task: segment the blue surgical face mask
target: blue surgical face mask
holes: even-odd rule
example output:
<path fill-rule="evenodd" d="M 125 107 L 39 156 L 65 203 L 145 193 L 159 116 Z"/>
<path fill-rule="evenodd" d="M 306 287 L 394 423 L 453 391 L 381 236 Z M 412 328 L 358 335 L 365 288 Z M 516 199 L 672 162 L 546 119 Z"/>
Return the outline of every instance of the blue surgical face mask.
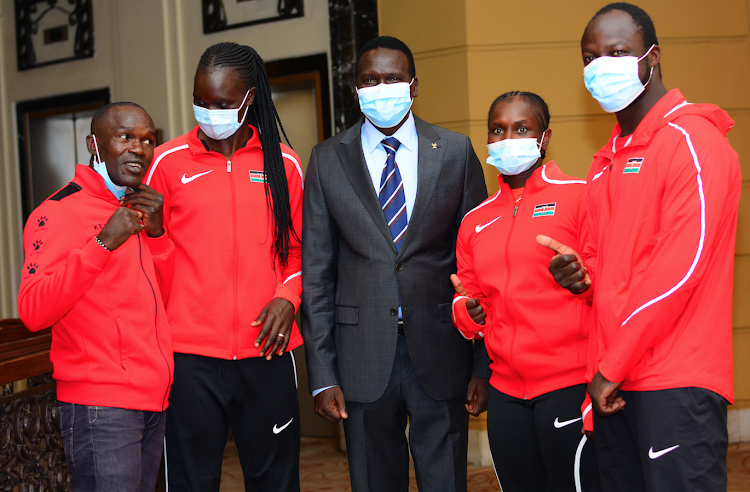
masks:
<path fill-rule="evenodd" d="M 388 84 L 384 83 L 373 86 L 356 89 L 361 110 L 370 121 L 378 128 L 391 128 L 397 125 L 402 120 L 409 110 L 413 101 L 410 94 L 410 89 L 414 79 L 410 83 L 402 82 Z"/>
<path fill-rule="evenodd" d="M 106 165 L 100 158 L 96 136 L 92 134 L 94 144 L 96 152 L 94 159 L 93 168 L 103 179 L 108 190 L 119 200 L 124 196 L 127 189 L 127 186 L 119 186 L 114 183 L 109 175 Z"/>
<path fill-rule="evenodd" d="M 487 145 L 489 156 L 485 162 L 495 167 L 502 175 L 509 176 L 517 175 L 529 170 L 541 156 L 541 147 L 544 137 L 544 133 L 539 143 L 535 138 L 507 138 Z"/>
<path fill-rule="evenodd" d="M 584 82 L 587 89 L 598 102 L 604 111 L 611 113 L 618 112 L 626 108 L 643 92 L 650 81 L 653 73 L 653 66 L 646 85 L 642 83 L 639 76 L 638 63 L 649 54 L 655 45 L 653 45 L 642 57 L 628 56 L 619 57 L 605 56 L 598 57 L 587 65 L 584 69 Z"/>
<path fill-rule="evenodd" d="M 244 121 L 249 107 L 246 108 L 241 120 L 238 120 L 239 112 L 247 99 L 249 90 L 239 107 L 232 109 L 218 109 L 210 110 L 193 104 L 194 114 L 195 118 L 204 134 L 213 140 L 223 140 L 228 138 L 234 134 L 240 127 Z"/>

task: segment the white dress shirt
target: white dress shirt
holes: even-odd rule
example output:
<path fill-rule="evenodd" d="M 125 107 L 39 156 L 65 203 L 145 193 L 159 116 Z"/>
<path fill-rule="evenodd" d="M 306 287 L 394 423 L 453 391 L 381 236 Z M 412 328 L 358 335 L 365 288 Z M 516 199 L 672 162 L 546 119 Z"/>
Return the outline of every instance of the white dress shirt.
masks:
<path fill-rule="evenodd" d="M 395 158 L 401 175 L 406 203 L 407 223 L 410 219 L 416 198 L 418 179 L 418 139 L 414 117 L 410 110 L 408 118 L 404 123 L 392 136 L 400 142 Z M 361 139 L 364 156 L 376 195 L 379 193 L 382 174 L 386 164 L 387 154 L 381 140 L 388 138 L 374 126 L 366 117 L 361 129 Z M 333 387 L 336 385 L 317 389 L 312 392 L 313 397 L 325 390 Z M 399 307 L 399 319 L 402 318 L 400 305 Z"/>

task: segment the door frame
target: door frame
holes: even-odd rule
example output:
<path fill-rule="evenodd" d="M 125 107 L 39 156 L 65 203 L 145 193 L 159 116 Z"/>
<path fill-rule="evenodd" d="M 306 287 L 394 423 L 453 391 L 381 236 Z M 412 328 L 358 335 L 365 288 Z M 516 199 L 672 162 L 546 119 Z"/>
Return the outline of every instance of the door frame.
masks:
<path fill-rule="evenodd" d="M 278 60 L 265 63 L 270 86 L 301 82 L 314 82 L 315 88 L 318 143 L 332 136 L 332 122 L 330 89 L 327 53 Z"/>
<path fill-rule="evenodd" d="M 21 199 L 23 219 L 22 224 L 25 223 L 33 209 L 33 202 L 32 181 L 33 171 L 30 159 L 29 122 L 36 119 L 62 114 L 87 111 L 100 108 L 110 102 L 110 92 L 108 88 L 85 91 L 18 102 L 16 106 L 16 114 L 18 141 L 19 163 L 19 170 L 21 189 Z"/>

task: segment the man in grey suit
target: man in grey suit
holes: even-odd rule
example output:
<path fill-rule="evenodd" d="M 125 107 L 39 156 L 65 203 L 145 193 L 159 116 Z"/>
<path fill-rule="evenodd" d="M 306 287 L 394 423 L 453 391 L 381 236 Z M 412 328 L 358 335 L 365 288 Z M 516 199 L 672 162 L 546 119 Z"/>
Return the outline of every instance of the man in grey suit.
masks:
<path fill-rule="evenodd" d="M 406 45 L 393 37 L 377 37 L 366 44 L 358 56 L 356 83 L 359 102 L 366 117 L 347 130 L 315 146 L 307 171 L 303 210 L 303 274 L 302 331 L 305 342 L 310 388 L 315 398 L 315 412 L 334 423 L 343 418 L 352 485 L 354 492 L 407 491 L 409 477 L 409 446 L 414 457 L 417 481 L 420 491 L 465 491 L 467 487 L 467 457 L 468 411 L 477 415 L 486 408 L 488 361 L 483 342 L 466 341 L 451 323 L 451 304 L 454 291 L 449 276 L 456 271 L 455 245 L 458 229 L 464 215 L 487 197 L 481 166 L 467 137 L 421 121 L 409 111 L 418 86 L 412 54 Z M 405 437 L 407 417 L 410 424 L 409 443 Z"/>

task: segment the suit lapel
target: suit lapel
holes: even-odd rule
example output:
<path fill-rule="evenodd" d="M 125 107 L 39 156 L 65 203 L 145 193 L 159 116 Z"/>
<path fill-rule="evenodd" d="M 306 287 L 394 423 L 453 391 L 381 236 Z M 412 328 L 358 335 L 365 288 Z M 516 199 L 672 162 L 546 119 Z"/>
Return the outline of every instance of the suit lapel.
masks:
<path fill-rule="evenodd" d="M 396 247 L 376 193 L 364 157 L 361 139 L 361 125 L 364 119 L 360 119 L 360 121 L 348 130 L 347 133 L 336 147 L 336 151 L 348 180 L 359 197 L 365 208 L 372 218 L 376 226 L 391 246 L 395 253 Z"/>
<path fill-rule="evenodd" d="M 416 231 L 427 210 L 439 178 L 441 172 L 445 150 L 441 144 L 439 136 L 430 125 L 414 115 L 418 139 L 418 179 L 417 194 L 405 237 L 399 253 L 401 257 L 408 248 L 409 243 L 417 233 Z"/>

